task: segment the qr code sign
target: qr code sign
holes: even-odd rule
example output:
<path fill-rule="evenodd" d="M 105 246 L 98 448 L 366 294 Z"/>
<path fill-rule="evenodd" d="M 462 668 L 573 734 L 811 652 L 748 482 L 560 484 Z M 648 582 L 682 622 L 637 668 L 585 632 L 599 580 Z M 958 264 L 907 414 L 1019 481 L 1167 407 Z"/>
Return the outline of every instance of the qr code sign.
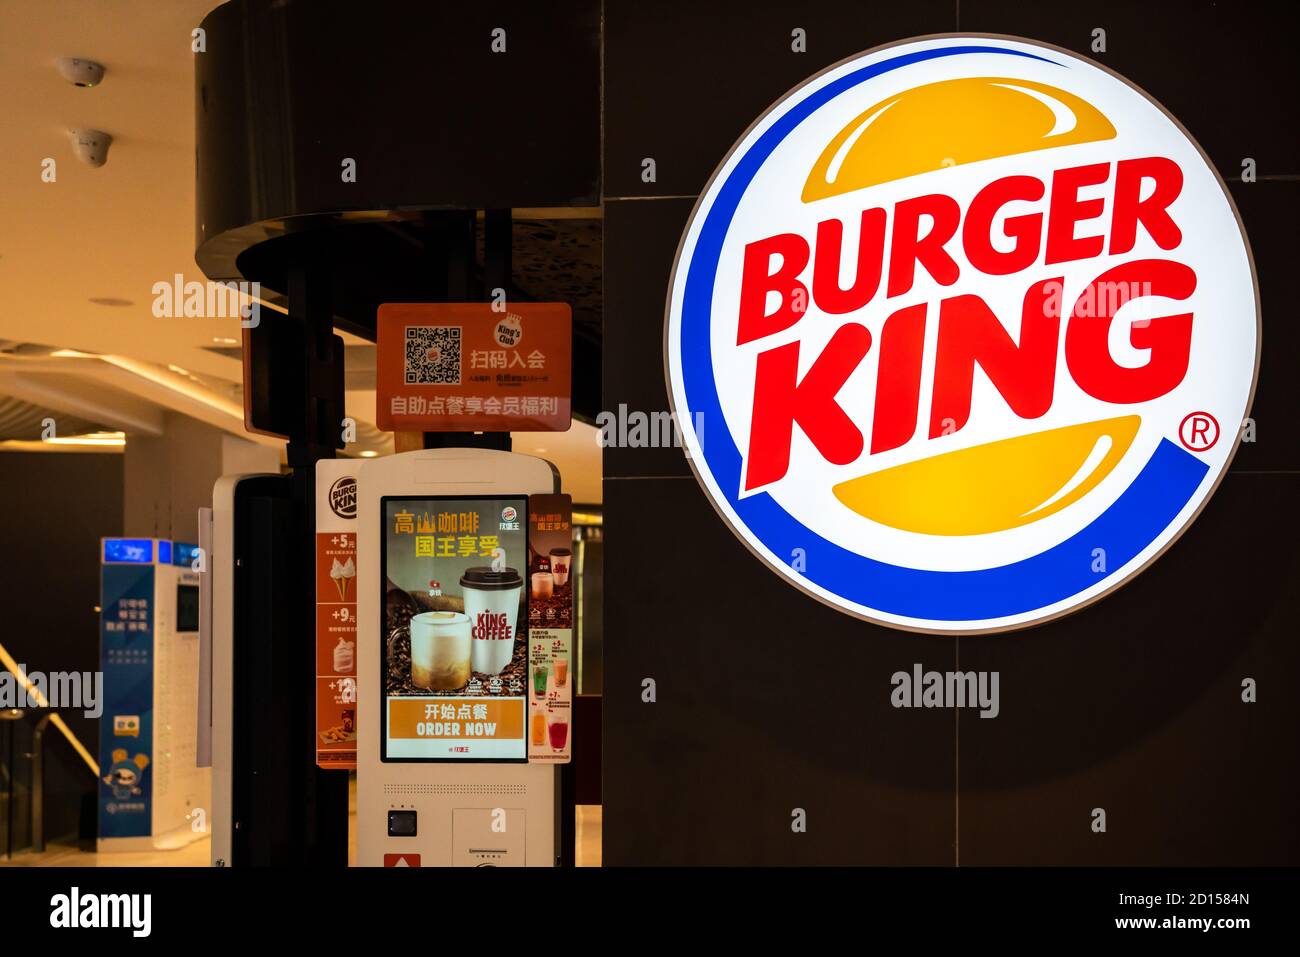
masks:
<path fill-rule="evenodd" d="M 433 385 L 461 385 L 461 326 L 408 326 L 406 330 L 404 380 L 406 384 Z"/>

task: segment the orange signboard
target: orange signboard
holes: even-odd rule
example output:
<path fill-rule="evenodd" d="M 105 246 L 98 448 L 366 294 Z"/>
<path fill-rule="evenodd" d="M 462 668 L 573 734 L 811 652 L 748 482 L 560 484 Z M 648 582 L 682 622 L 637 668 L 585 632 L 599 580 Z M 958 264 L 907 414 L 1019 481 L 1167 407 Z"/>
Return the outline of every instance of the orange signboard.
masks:
<path fill-rule="evenodd" d="M 388 735 L 394 739 L 402 738 L 514 739 L 523 737 L 524 719 L 523 701 L 516 699 L 498 700 L 479 698 L 389 698 Z"/>
<path fill-rule="evenodd" d="M 315 748 L 319 767 L 347 771 L 356 767 L 356 719 L 357 697 L 356 662 L 357 601 L 356 586 L 356 483 L 352 460 L 322 460 L 316 467 L 317 492 L 315 569 L 316 587 L 316 731 Z"/>
<path fill-rule="evenodd" d="M 379 306 L 377 322 L 377 425 L 389 431 L 566 431 L 571 425 L 571 310 L 566 303 L 398 303 Z"/>

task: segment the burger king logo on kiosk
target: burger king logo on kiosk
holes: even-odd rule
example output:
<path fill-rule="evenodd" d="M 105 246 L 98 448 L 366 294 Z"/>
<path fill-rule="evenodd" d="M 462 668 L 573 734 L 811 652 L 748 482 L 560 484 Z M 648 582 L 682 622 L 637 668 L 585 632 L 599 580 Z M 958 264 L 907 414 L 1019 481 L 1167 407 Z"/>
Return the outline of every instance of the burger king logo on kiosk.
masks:
<path fill-rule="evenodd" d="M 779 100 L 736 144 L 699 200 L 681 242 L 667 305 L 665 343 L 668 390 L 690 462 L 716 509 L 751 550 L 794 585 L 843 611 L 881 624 L 928 633 L 984 633 L 1026 627 L 1074 611 L 1125 583 L 1170 545 L 1202 509 L 1232 460 L 1253 395 L 1259 356 L 1259 309 L 1252 257 L 1237 214 L 1220 178 L 1186 130 L 1145 93 L 1100 65 L 1055 47 L 1004 37 L 941 35 L 872 50 L 831 67 Z"/>

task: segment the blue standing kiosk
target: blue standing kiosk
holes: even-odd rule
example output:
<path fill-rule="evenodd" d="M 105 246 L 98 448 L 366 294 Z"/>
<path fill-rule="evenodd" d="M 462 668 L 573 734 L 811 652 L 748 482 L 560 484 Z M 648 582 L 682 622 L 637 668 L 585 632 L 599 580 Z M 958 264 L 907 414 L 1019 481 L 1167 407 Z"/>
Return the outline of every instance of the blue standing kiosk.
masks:
<path fill-rule="evenodd" d="M 104 676 L 104 705 L 100 723 L 99 750 L 98 850 L 105 851 L 172 849 L 206 836 L 206 811 L 210 798 L 210 770 L 196 766 L 197 701 L 199 670 L 199 583 L 197 546 L 150 538 L 106 538 L 101 540 L 100 667 Z"/>

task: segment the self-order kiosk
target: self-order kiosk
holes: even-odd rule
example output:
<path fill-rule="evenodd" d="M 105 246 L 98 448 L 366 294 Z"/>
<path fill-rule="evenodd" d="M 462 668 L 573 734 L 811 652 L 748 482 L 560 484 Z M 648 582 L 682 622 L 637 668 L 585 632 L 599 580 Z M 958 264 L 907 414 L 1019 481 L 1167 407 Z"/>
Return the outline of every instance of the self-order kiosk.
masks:
<path fill-rule="evenodd" d="M 361 866 L 556 866 L 558 848 L 559 764 L 567 758 L 568 710 L 570 696 L 565 641 L 539 628 L 529 649 L 530 581 L 536 578 L 553 601 L 568 577 L 568 528 L 551 544 L 530 543 L 529 502 L 548 503 L 560 488 L 557 470 L 542 458 L 488 449 L 448 448 L 408 452 L 374 459 L 327 460 L 317 464 L 317 629 L 328 634 L 318 653 L 318 740 L 301 746 L 337 750 L 325 773 L 347 774 L 344 753 L 356 748 L 356 863 Z M 212 530 L 213 602 L 212 656 L 213 864 L 258 863 L 257 837 L 247 825 L 260 810 L 241 790 L 240 760 L 257 761 L 258 740 L 243 733 L 231 712 L 248 680 L 245 659 L 265 645 L 242 634 L 267 616 L 246 614 L 256 603 L 245 592 L 262 587 L 254 537 L 273 534 L 284 480 L 279 476 L 223 477 L 215 490 Z M 254 491 L 266 516 L 250 524 L 241 513 L 241 496 Z M 349 520 L 326 532 L 319 517 L 326 506 Z"/>
<path fill-rule="evenodd" d="M 558 770 L 555 764 L 529 763 L 528 496 L 558 492 L 559 477 L 551 464 L 536 457 L 485 449 L 442 449 L 412 452 L 365 461 L 358 470 L 357 635 L 357 860 L 361 866 L 555 866 L 557 855 Z"/>

